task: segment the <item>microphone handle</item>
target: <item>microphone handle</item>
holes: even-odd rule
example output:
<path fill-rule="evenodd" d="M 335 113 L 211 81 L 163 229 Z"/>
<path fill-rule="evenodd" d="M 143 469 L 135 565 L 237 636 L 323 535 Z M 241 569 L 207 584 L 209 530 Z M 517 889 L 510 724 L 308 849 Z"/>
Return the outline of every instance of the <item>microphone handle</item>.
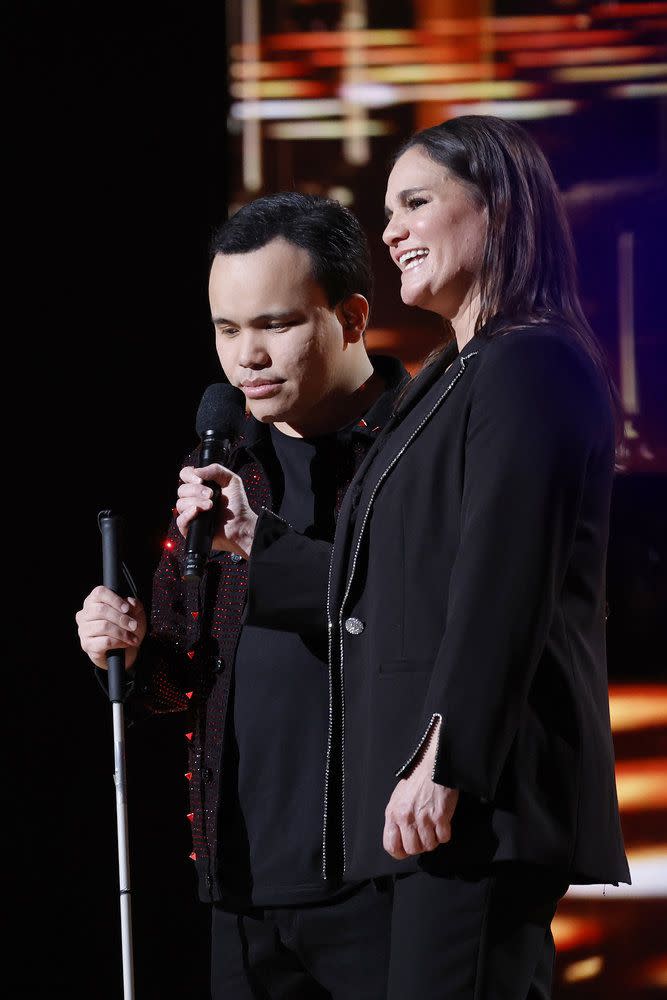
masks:
<path fill-rule="evenodd" d="M 120 540 L 122 524 L 121 518 L 108 511 L 101 515 L 99 520 L 102 536 L 103 576 L 103 585 L 121 597 Z M 106 655 L 108 667 L 108 690 L 110 702 L 122 703 L 123 699 L 125 667 L 125 654 L 123 649 L 108 651 Z"/>
<path fill-rule="evenodd" d="M 211 508 L 198 514 L 189 527 L 186 542 L 184 565 L 182 575 L 184 581 L 200 581 L 210 555 L 218 510 L 220 489 L 217 483 L 208 481 L 204 484 L 213 490 Z M 199 462 L 201 467 L 214 463 L 226 465 L 231 451 L 231 443 L 227 438 L 214 431 L 206 431 L 203 436 Z"/>

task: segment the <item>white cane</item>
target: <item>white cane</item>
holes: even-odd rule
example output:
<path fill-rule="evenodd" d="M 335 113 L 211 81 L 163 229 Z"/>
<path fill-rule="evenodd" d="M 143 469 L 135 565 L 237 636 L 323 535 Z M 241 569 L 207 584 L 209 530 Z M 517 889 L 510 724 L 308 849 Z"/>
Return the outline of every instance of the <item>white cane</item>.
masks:
<path fill-rule="evenodd" d="M 116 800 L 119 880 L 124 1000 L 134 1000 L 134 979 L 129 861 L 128 821 L 126 787 L 124 706 L 123 702 L 125 659 L 124 650 L 113 650 L 107 653 L 108 673 L 108 692 L 113 712 L 114 776 Z M 99 514 L 98 521 L 102 535 L 103 575 L 104 586 L 116 593 L 120 593 L 121 579 L 119 548 L 120 518 L 108 511 L 104 511 Z"/>

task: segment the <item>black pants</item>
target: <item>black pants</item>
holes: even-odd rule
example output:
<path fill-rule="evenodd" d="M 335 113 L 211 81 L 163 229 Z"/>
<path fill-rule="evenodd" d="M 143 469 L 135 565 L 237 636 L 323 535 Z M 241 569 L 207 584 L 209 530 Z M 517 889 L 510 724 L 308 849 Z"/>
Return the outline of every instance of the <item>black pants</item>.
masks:
<path fill-rule="evenodd" d="M 397 878 L 395 883 L 388 1000 L 543 1000 L 550 997 L 555 952 L 550 926 L 559 899 L 568 888 L 562 877 L 543 872 L 538 868 L 511 865 L 494 875 L 442 876 L 420 872 Z"/>
<path fill-rule="evenodd" d="M 386 992 L 393 883 L 386 879 L 367 882 L 330 902 L 303 906 L 256 908 L 240 914 L 214 905 L 212 917 L 211 991 L 213 1000 L 386 1000 Z"/>

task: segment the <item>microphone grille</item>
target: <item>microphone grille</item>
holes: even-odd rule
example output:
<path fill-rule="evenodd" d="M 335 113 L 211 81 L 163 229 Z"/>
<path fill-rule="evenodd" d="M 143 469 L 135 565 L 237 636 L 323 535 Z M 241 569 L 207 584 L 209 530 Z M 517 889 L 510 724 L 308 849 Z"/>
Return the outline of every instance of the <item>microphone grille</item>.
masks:
<path fill-rule="evenodd" d="M 228 383 L 215 383 L 208 386 L 204 392 L 199 405 L 196 420 L 196 431 L 200 438 L 207 431 L 213 431 L 231 440 L 237 436 L 241 429 L 245 415 L 246 402 L 244 392 Z"/>

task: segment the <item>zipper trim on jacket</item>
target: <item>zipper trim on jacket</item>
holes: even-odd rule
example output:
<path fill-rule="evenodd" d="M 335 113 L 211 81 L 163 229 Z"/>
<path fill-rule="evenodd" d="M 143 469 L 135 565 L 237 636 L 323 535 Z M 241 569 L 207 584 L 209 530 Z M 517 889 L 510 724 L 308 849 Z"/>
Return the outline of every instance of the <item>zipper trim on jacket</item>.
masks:
<path fill-rule="evenodd" d="M 284 518 L 278 514 L 274 511 L 264 505 L 260 509 L 260 514 L 262 511 L 266 511 L 274 517 L 279 520 L 288 527 L 292 530 L 295 530 L 291 524 Z"/>
<path fill-rule="evenodd" d="M 415 438 L 439 407 L 465 371 L 467 360 L 480 352 L 474 351 L 460 358 L 460 368 L 443 392 L 380 476 L 368 501 L 358 538 L 351 569 L 339 613 L 338 624 L 340 639 L 340 690 L 341 712 L 341 831 L 343 855 L 343 875 L 345 874 L 347 863 L 345 823 L 345 767 L 344 682 L 343 618 L 345 605 L 349 595 L 356 570 L 356 565 L 366 525 L 376 494 L 387 476 Z M 331 573 L 333 562 L 332 557 L 329 576 L 329 590 L 327 598 L 327 614 L 329 630 L 329 644 L 330 692 L 332 688 L 331 678 L 332 672 L 331 648 L 332 624 L 330 612 Z M 325 804 L 327 800 L 330 761 L 333 707 L 330 700 L 329 745 L 327 755 L 325 794 Z M 325 840 L 326 838 L 326 809 L 325 811 Z"/>
<path fill-rule="evenodd" d="M 441 713 L 433 713 L 425 731 L 422 737 L 419 741 L 415 750 L 402 766 L 397 769 L 394 776 L 398 778 L 409 768 L 420 753 L 426 741 L 433 729 L 433 725 L 436 719 L 439 720 L 441 725 L 443 724 L 443 717 Z M 439 746 L 438 746 L 431 774 L 431 779 L 434 780 L 434 776 L 437 764 Z"/>
<path fill-rule="evenodd" d="M 333 680 L 332 657 L 333 629 L 333 622 L 330 615 L 330 604 L 333 558 L 331 558 L 329 567 L 327 591 L 327 618 L 328 650 L 329 714 L 324 789 L 323 818 L 322 847 L 322 875 L 325 880 L 327 876 L 326 865 L 327 835 L 328 807 L 329 783 L 333 733 Z"/>

